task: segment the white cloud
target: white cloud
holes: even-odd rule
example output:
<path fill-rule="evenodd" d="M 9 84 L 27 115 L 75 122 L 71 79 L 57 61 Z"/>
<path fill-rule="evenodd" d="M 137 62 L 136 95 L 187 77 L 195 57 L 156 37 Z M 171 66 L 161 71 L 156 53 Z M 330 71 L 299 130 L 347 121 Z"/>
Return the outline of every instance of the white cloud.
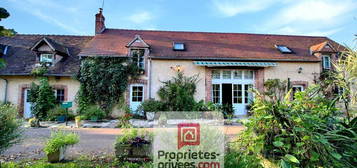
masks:
<path fill-rule="evenodd" d="M 61 16 L 57 14 L 60 10 L 61 13 L 69 13 L 69 15 L 74 16 L 77 9 L 76 9 L 72 7 L 68 7 L 62 6 L 50 0 L 23 0 L 25 1 L 19 0 L 8 0 L 10 1 L 19 9 L 20 9 L 50 24 L 54 25 L 63 29 L 71 33 L 78 34 L 84 33 L 83 32 L 75 28 L 75 26 L 62 21 L 61 21 L 55 17 Z M 63 21 L 67 21 L 69 20 L 65 20 Z"/>
<path fill-rule="evenodd" d="M 286 4 L 285 3 L 285 7 L 273 14 L 270 20 L 267 21 L 258 27 L 257 30 L 261 32 L 270 32 L 280 34 L 291 34 L 308 35 L 327 36 L 332 35 L 342 30 L 344 26 L 348 20 L 351 16 L 352 11 L 357 10 L 357 2 L 350 0 L 341 0 L 337 1 L 333 0 L 300 0 L 298 1 L 291 1 Z"/>
<path fill-rule="evenodd" d="M 216 10 L 220 12 L 223 16 L 228 17 L 234 16 L 238 14 L 245 13 L 256 12 L 261 11 L 269 7 L 279 0 L 261 0 L 257 1 L 249 0 L 212 0 L 213 5 Z"/>
<path fill-rule="evenodd" d="M 136 13 L 128 17 L 129 20 L 134 23 L 139 24 L 145 23 L 152 20 L 153 19 L 153 15 L 149 12 L 145 11 L 141 11 L 143 12 Z"/>

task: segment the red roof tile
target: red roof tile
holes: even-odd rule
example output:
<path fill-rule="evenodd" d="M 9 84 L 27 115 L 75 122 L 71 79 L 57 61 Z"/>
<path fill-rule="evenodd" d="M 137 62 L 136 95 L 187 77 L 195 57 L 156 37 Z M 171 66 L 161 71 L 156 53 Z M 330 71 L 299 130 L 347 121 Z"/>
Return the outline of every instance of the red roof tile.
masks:
<path fill-rule="evenodd" d="M 278 35 L 256 34 L 234 33 L 189 32 L 169 31 L 134 30 L 118 29 L 107 29 L 101 34 L 97 34 L 85 47 L 80 54 L 80 56 L 127 56 L 128 48 L 125 46 L 138 35 L 149 45 L 151 50 L 150 54 L 153 58 L 164 59 L 190 59 L 195 60 L 202 59 L 209 60 L 213 59 L 228 60 L 265 60 L 288 61 L 318 61 L 320 59 L 310 54 L 310 47 L 327 41 L 337 50 L 343 49 L 344 47 L 326 37 L 304 36 Z M 276 49 L 274 45 L 284 45 L 290 48 L 294 52 L 291 54 L 283 54 Z M 186 51 L 173 51 L 172 46 L 173 42 L 181 42 L 185 43 Z"/>

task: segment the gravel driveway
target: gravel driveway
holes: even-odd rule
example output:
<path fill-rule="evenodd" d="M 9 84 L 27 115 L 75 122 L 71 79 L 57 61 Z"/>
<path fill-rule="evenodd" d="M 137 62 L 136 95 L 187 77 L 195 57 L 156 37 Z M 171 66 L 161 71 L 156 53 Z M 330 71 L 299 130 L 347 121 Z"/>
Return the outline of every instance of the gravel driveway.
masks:
<path fill-rule="evenodd" d="M 118 135 L 122 134 L 122 129 L 102 128 L 82 128 L 78 129 L 66 129 L 66 131 L 74 131 L 80 135 L 80 142 L 72 147 L 68 148 L 67 153 L 68 159 L 69 159 L 83 155 L 94 157 L 104 157 L 110 155 L 114 155 L 114 144 L 115 140 Z M 47 128 L 25 128 L 22 138 L 22 140 L 20 143 L 13 146 L 2 154 L 0 157 L 0 161 L 9 161 L 14 160 L 16 161 L 24 159 L 37 159 L 45 157 L 45 153 L 43 151 L 43 147 L 46 141 L 50 135 L 51 129 Z M 239 132 L 245 128 L 241 126 L 225 126 L 225 133 L 231 137 L 235 135 Z"/>

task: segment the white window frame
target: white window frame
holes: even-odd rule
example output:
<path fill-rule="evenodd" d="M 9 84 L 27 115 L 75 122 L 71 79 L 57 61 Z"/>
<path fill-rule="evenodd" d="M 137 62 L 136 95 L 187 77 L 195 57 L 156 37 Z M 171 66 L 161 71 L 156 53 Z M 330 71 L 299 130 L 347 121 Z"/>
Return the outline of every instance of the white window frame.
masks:
<path fill-rule="evenodd" d="M 130 102 L 143 102 L 145 98 L 145 89 L 144 91 L 145 88 L 143 84 L 132 84 L 130 90 Z M 142 87 L 142 97 L 141 101 L 133 101 L 133 95 L 134 87 Z"/>
<path fill-rule="evenodd" d="M 217 104 L 221 104 L 221 84 L 212 84 L 212 95 L 211 93 L 212 97 L 212 101 L 211 99 L 212 102 Z M 215 90 L 213 86 L 215 85 L 218 85 L 218 90 Z M 218 91 L 218 95 L 213 94 L 215 93 L 213 92 Z M 216 102 L 213 100 L 216 98 L 218 98 L 218 101 Z"/>
<path fill-rule="evenodd" d="M 136 61 L 137 65 L 140 69 L 145 69 L 145 53 L 146 53 L 145 49 L 137 48 L 133 48 L 131 49 L 130 50 L 130 54 L 133 60 L 134 60 L 133 54 L 134 52 L 134 50 L 142 50 L 144 51 L 142 57 L 142 62 L 140 62 L 140 56 L 138 56 Z M 142 64 L 142 67 L 139 66 Z"/>
<path fill-rule="evenodd" d="M 322 58 L 323 69 L 331 69 L 331 57 L 328 55 L 323 55 Z M 326 66 L 326 59 L 328 60 L 327 64 L 328 63 Z"/>
<path fill-rule="evenodd" d="M 40 54 L 40 62 L 45 63 L 53 63 L 54 59 L 54 54 L 44 53 L 42 54 Z M 44 61 L 44 57 L 47 56 L 47 58 L 45 58 L 49 60 L 45 60 Z M 51 57 L 53 58 L 49 59 L 48 56 L 53 56 Z M 47 61 L 50 60 L 51 60 L 52 61 Z"/>

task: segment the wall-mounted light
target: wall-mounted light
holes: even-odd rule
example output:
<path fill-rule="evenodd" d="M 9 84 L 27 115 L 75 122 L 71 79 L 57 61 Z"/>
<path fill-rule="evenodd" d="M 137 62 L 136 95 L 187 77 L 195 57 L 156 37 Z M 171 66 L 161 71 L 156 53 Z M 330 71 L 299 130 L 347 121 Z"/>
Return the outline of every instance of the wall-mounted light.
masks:
<path fill-rule="evenodd" d="M 299 74 L 302 73 L 303 68 L 301 67 L 299 67 L 298 72 Z"/>
<path fill-rule="evenodd" d="M 175 71 L 180 72 L 182 71 L 182 66 L 181 65 L 178 65 L 170 67 L 171 69 Z"/>

